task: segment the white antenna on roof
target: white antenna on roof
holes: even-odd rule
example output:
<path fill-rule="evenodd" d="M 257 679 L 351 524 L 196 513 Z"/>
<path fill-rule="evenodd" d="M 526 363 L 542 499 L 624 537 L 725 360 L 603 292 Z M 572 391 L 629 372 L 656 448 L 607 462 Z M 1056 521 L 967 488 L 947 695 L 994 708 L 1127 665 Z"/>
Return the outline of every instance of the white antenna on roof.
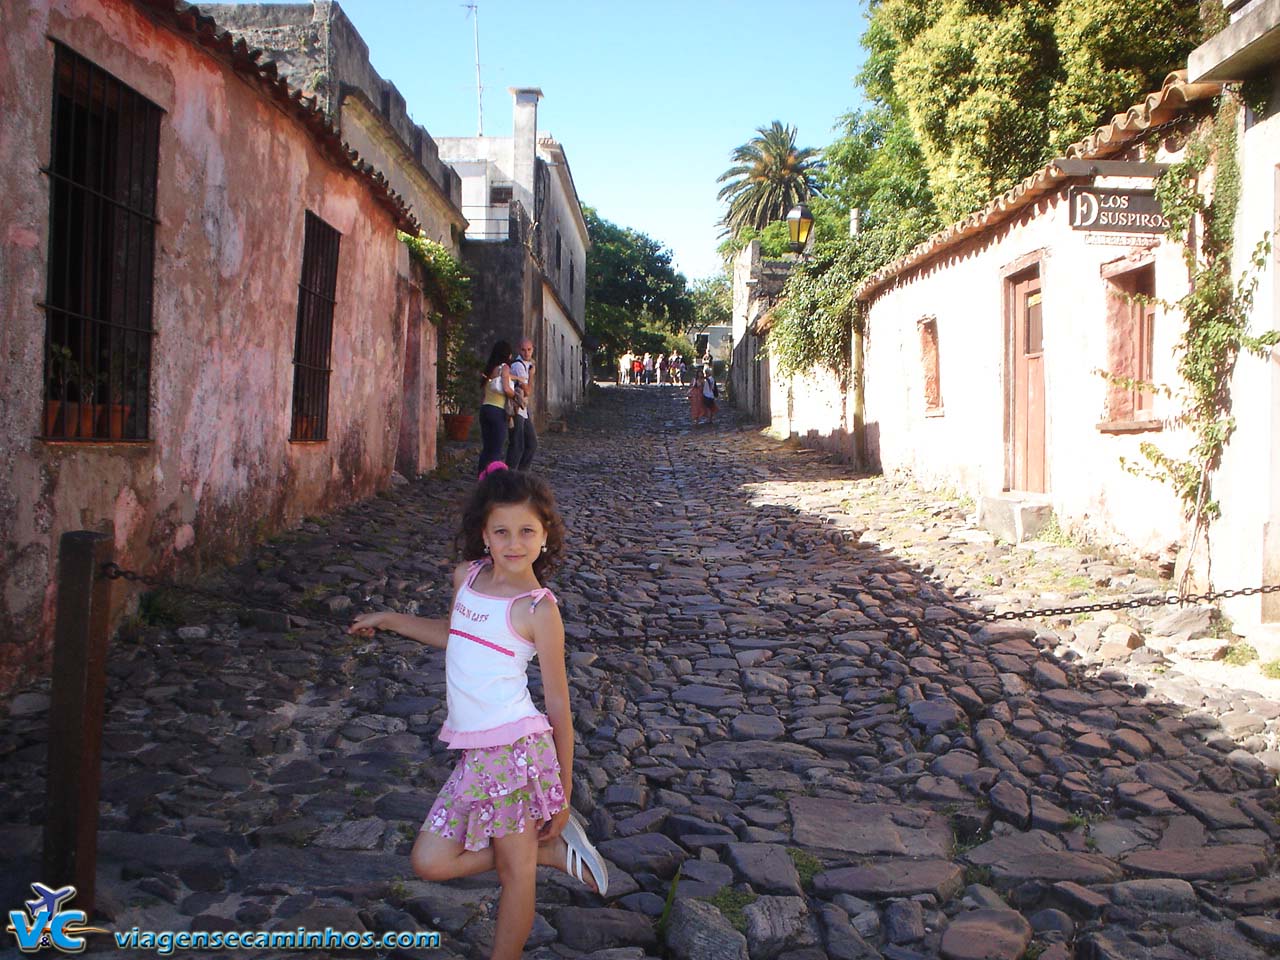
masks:
<path fill-rule="evenodd" d="M 476 85 L 477 89 L 478 127 L 477 136 L 483 136 L 483 88 L 481 80 L 479 49 L 478 20 L 478 3 L 473 0 L 463 5 L 473 17 L 475 53 Z"/>

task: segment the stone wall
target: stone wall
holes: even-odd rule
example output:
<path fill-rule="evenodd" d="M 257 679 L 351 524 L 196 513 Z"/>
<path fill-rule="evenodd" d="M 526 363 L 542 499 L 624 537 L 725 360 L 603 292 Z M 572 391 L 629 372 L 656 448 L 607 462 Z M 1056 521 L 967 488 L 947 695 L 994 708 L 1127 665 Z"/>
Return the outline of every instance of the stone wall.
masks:
<path fill-rule="evenodd" d="M 732 344 L 732 360 L 729 373 L 730 394 L 734 403 L 758 422 L 771 424 L 774 414 L 772 391 L 773 374 L 767 352 L 767 313 L 779 297 L 791 268 L 791 261 L 772 261 L 761 259 L 759 240 L 753 240 L 739 254 L 735 260 L 732 273 L 732 309 L 730 335 Z"/>
<path fill-rule="evenodd" d="M 427 235 L 457 252 L 463 226 L 461 184 L 458 174 L 440 159 L 438 146 L 427 130 L 411 121 L 404 98 L 394 83 L 382 78 L 372 66 L 367 45 L 337 3 L 319 0 L 312 4 L 200 4 L 202 9 L 250 45 L 261 49 L 293 87 L 316 97 L 347 143 L 389 178 L 393 188 L 404 197 Z"/>

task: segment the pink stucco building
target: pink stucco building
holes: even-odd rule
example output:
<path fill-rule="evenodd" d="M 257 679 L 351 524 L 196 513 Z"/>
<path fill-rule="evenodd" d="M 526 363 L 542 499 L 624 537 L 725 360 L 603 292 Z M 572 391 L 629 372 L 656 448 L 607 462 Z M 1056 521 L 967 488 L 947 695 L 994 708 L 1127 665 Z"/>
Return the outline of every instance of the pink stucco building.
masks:
<path fill-rule="evenodd" d="M 421 225 L 382 175 L 350 151 L 326 116 L 206 16 L 173 0 L 21 0 L 0 5 L 6 56 L 0 59 L 0 166 L 5 207 L 0 245 L 0 464 L 7 482 L 0 489 L 0 692 L 48 664 L 58 537 L 68 529 L 113 531 L 118 562 L 146 572 L 191 572 L 234 556 L 264 535 L 385 488 L 398 462 L 407 471 L 430 469 L 435 459 L 434 328 L 424 321 L 424 296 L 396 228 L 416 232 Z M 461 235 L 433 223 L 431 236 Z"/>

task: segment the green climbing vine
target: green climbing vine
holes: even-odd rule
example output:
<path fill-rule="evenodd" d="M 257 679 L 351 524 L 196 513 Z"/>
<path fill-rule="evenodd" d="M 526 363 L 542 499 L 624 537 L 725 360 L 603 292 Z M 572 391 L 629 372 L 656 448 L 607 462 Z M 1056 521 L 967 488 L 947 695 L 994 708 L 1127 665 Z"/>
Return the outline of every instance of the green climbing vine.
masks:
<path fill-rule="evenodd" d="M 1193 540 L 1221 512 L 1212 494 L 1212 479 L 1237 424 L 1232 411 L 1231 380 L 1241 351 L 1263 356 L 1280 337 L 1275 330 L 1256 337 L 1247 331 L 1260 271 L 1267 265 L 1271 246 L 1270 232 L 1254 248 L 1249 269 L 1237 280 L 1232 271 L 1233 230 L 1241 189 L 1236 127 L 1240 104 L 1238 93 L 1227 89 L 1220 98 L 1214 116 L 1188 143 L 1181 161 L 1168 169 L 1155 188 L 1169 223 L 1169 236 L 1183 238 L 1190 291 L 1178 301 L 1161 305 L 1179 311 L 1184 319 L 1183 333 L 1176 347 L 1181 385 L 1175 388 L 1153 386 L 1180 399 L 1182 409 L 1173 421 L 1189 430 L 1193 441 L 1186 458 L 1174 457 L 1147 441 L 1139 446 L 1148 466 L 1126 462 L 1126 468 L 1169 483 L 1181 501 L 1186 518 L 1192 522 Z M 1214 176 L 1207 184 L 1204 173 L 1212 163 Z M 1191 236 L 1198 224 L 1199 243 Z"/>
<path fill-rule="evenodd" d="M 886 228 L 866 232 L 856 237 L 819 244 L 810 258 L 797 263 L 788 277 L 767 342 L 767 349 L 782 374 L 788 375 L 816 368 L 828 369 L 843 380 L 849 372 L 851 363 L 851 339 L 855 323 L 860 322 L 853 293 L 866 277 L 910 248 L 920 236 Z"/>
<path fill-rule="evenodd" d="M 430 287 L 428 293 L 438 308 L 451 317 L 461 317 L 471 309 L 470 290 L 471 276 L 462 264 L 445 246 L 422 235 L 416 237 L 399 231 L 396 236 L 407 246 L 413 259 L 423 267 Z M 437 319 L 433 313 L 431 320 L 436 323 Z"/>

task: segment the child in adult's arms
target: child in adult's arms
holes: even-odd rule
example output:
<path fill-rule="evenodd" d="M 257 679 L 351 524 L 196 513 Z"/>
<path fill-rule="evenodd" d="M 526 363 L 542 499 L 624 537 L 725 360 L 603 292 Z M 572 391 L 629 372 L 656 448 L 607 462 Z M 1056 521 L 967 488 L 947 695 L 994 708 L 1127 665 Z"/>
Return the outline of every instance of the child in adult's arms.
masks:
<path fill-rule="evenodd" d="M 462 755 L 421 828 L 411 854 L 412 869 L 423 880 L 443 881 L 496 869 L 502 888 L 491 960 L 519 958 L 534 921 L 537 865 L 561 868 L 604 895 L 609 883 L 605 863 L 570 810 L 574 737 L 565 664 L 563 623 L 554 597 L 539 581 L 561 557 L 564 527 L 547 484 L 527 473 L 497 469 L 479 481 L 465 510 L 456 542 L 465 562 L 455 569 L 451 619 L 431 620 L 386 611 L 359 615 L 349 631 L 364 636 L 383 628 L 445 651 L 448 716 L 440 737 Z M 540 665 L 547 715 L 536 710 L 527 687 L 526 668 L 535 655 Z"/>

